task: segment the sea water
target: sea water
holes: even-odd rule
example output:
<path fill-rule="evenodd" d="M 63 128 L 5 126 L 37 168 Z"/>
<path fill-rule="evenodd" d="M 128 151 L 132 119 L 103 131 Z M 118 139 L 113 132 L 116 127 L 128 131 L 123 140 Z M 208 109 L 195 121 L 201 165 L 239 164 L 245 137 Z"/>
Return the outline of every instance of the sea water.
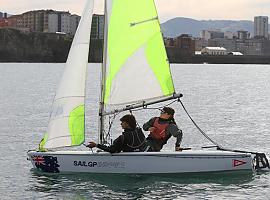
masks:
<path fill-rule="evenodd" d="M 0 65 L 0 165 L 0 199 L 270 199 L 270 173 L 222 173 L 174 175 L 129 175 L 45 174 L 34 171 L 26 155 L 28 150 L 36 148 L 46 130 L 53 98 L 64 68 L 64 64 L 30 64 L 26 63 L 14 64 L 1 64 Z M 270 65 L 202 65 L 178 64 L 171 66 L 176 91 L 180 92 L 184 95 L 182 101 L 189 113 L 204 132 L 219 144 L 227 148 L 254 151 L 260 151 L 270 155 Z M 97 141 L 98 106 L 100 82 L 100 64 L 91 64 L 88 69 L 86 109 L 86 141 Z M 176 111 L 175 118 L 179 126 L 183 131 L 183 140 L 181 146 L 197 149 L 203 146 L 211 145 L 194 126 L 178 102 L 171 105 Z M 134 114 L 141 125 L 151 117 L 159 114 L 159 110 L 145 110 Z M 121 132 L 119 119 L 115 119 L 112 139 L 118 136 Z M 169 151 L 174 149 L 175 138 L 171 138 L 163 151 Z"/>

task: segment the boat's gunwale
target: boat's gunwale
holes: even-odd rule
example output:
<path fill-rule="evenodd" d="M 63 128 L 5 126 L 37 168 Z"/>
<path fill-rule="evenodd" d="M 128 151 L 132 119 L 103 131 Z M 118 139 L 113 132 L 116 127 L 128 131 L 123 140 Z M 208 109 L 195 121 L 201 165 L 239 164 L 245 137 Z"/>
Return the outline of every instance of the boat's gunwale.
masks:
<path fill-rule="evenodd" d="M 252 154 L 248 153 L 240 153 L 224 151 L 202 151 L 196 150 L 198 151 L 187 150 L 189 151 L 175 152 L 129 152 L 113 153 L 113 154 L 106 152 L 101 152 L 81 151 L 52 151 L 44 152 L 32 151 L 28 152 L 29 157 L 30 156 L 35 155 L 44 155 L 44 156 L 48 155 L 76 156 L 74 155 L 87 156 L 111 156 L 113 157 L 118 156 L 116 157 L 123 156 L 149 156 L 170 157 L 182 157 L 180 158 L 189 157 L 204 157 L 202 158 L 208 157 L 215 158 L 215 157 L 219 158 L 223 157 L 224 158 L 230 158 L 242 157 L 240 158 L 247 157 L 252 157 Z"/>

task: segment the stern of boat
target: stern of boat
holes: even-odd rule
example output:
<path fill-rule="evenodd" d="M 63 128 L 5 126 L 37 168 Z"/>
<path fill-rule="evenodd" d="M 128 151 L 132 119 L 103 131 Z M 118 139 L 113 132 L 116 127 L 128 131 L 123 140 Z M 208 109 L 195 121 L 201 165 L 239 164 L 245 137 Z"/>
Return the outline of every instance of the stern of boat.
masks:
<path fill-rule="evenodd" d="M 267 154 L 261 153 L 256 153 L 255 155 L 254 153 L 253 160 L 253 167 L 255 171 L 269 171 L 270 169 L 269 161 L 269 157 L 267 156 L 265 155 Z"/>

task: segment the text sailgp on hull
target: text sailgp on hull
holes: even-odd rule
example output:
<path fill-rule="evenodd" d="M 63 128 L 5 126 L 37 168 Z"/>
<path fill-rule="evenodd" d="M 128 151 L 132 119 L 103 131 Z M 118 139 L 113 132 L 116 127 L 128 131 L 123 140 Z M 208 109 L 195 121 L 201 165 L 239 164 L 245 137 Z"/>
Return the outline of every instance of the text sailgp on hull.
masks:
<path fill-rule="evenodd" d="M 137 173 L 142 174 L 161 173 L 215 172 L 226 171 L 253 170 L 253 157 L 252 153 L 223 151 L 218 150 L 210 151 L 201 150 L 197 151 L 192 150 L 180 152 L 145 152 L 119 153 L 113 154 L 102 152 L 78 151 L 56 151 L 55 148 L 78 146 L 84 143 L 85 131 L 85 85 L 90 39 L 93 4 L 93 0 L 88 0 L 70 50 L 63 76 L 55 96 L 47 132 L 40 146 L 40 151 L 28 151 L 28 156 L 34 167 L 43 171 L 56 173 L 63 172 L 117 173 Z M 104 55 L 101 79 L 101 93 L 99 114 L 100 142 L 105 144 L 104 129 L 105 117 L 126 111 L 130 111 L 161 102 L 175 99 L 179 101 L 182 95 L 176 93 L 165 48 L 155 5 L 153 0 L 105 0 L 105 26 Z M 135 166 L 141 165 L 139 169 Z"/>

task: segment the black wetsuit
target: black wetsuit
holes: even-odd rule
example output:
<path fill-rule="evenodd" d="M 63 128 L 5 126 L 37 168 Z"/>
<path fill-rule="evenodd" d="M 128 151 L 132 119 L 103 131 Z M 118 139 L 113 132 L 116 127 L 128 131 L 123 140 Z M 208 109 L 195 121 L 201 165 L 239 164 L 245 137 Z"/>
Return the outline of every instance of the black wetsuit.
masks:
<path fill-rule="evenodd" d="M 103 145 L 101 144 L 97 144 L 97 148 L 98 148 L 111 153 L 118 153 L 122 151 L 125 152 L 144 151 L 145 147 L 145 138 L 144 134 L 140 128 L 135 128 L 137 129 L 125 129 L 123 133 L 119 137 L 114 140 L 112 145 L 110 146 Z"/>

